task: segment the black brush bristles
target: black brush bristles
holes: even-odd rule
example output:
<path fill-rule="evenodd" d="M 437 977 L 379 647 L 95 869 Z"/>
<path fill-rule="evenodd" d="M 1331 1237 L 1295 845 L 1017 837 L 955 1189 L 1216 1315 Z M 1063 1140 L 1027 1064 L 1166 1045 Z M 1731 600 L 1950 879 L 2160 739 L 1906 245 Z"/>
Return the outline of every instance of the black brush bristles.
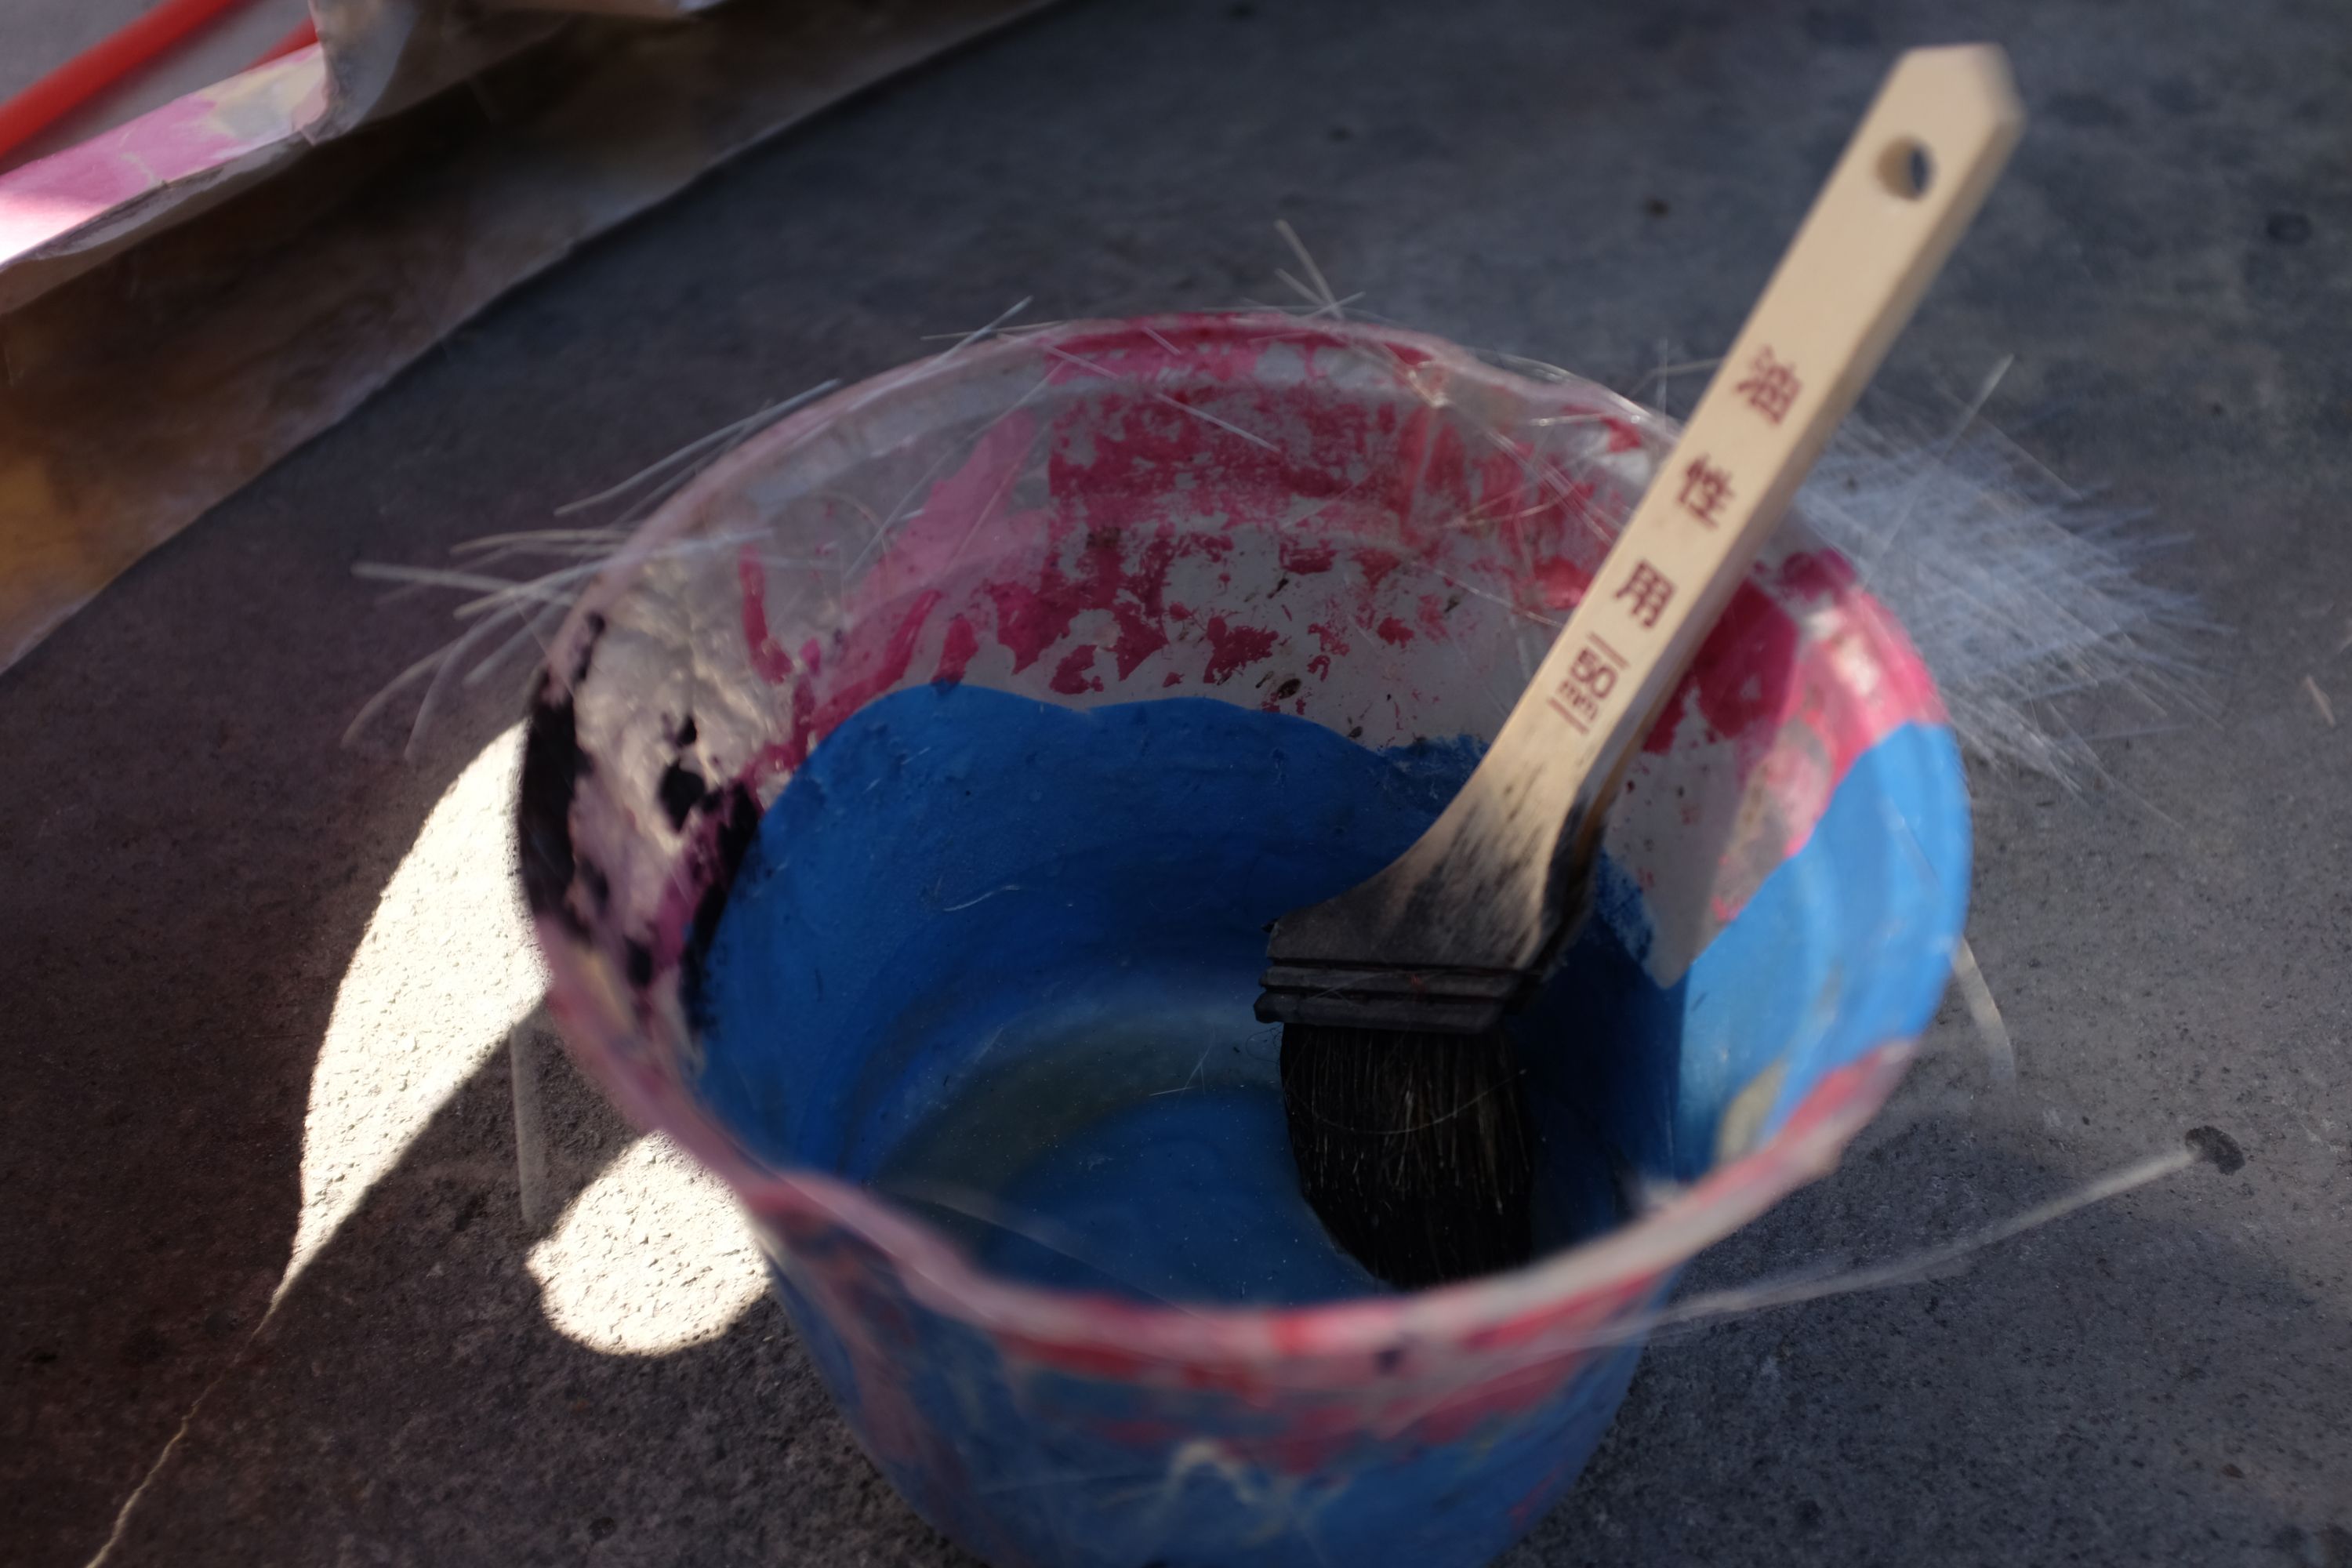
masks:
<path fill-rule="evenodd" d="M 1280 1066 L 1289 1136 L 1303 1192 L 1334 1239 L 1377 1277 L 1400 1289 L 1426 1288 L 1514 1267 L 1530 1258 L 1534 1148 L 1519 1068 L 1507 1035 L 1415 1033 L 1293 1022 L 1283 1028 Z"/>

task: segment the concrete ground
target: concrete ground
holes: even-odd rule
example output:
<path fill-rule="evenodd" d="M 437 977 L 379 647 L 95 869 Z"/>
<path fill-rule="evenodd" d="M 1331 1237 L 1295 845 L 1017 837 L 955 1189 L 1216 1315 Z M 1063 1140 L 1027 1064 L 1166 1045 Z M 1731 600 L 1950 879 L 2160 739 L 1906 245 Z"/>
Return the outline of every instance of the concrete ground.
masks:
<path fill-rule="evenodd" d="M 1511 1562 L 2352 1563 L 2352 898 L 2344 875 L 2352 819 L 2352 174 L 2344 124 L 2352 14 L 2322 0 L 1798 4 L 1098 0 L 1061 10 L 829 114 L 524 289 L 113 587 L 0 682 L 0 1556 L 23 1564 L 115 1563 L 958 1563 L 857 1456 L 715 1202 L 603 1111 L 540 1040 L 493 829 L 510 692 L 466 692 L 403 762 L 393 731 L 337 743 L 367 694 L 440 636 L 442 609 L 423 597 L 376 606 L 354 560 L 440 561 L 454 541 L 520 526 L 783 391 L 879 370 L 1034 293 L 1036 317 L 1272 299 L 1286 216 L 1340 287 L 1396 319 L 1634 384 L 1660 348 L 1725 342 L 1895 48 L 1980 36 L 2009 45 L 2036 121 L 2010 174 L 1898 352 L 1895 368 L 1966 383 L 2018 356 L 1990 409 L 2054 467 L 2185 536 L 2156 574 L 2200 593 L 2217 620 L 2215 717 L 2112 743 L 2100 788 L 1980 775 L 1973 944 L 2019 1048 L 2019 1084 L 1955 1110 L 1964 1068 L 1933 1063 L 1845 1168 L 1701 1260 L 1692 1289 L 1839 1254 L 1875 1258 L 1979 1226 L 2210 1124 L 2243 1146 L 2242 1170 L 2200 1168 L 1983 1255 L 1957 1277 L 1724 1322 L 1654 1348 L 1600 1456 Z M 519 1193 L 509 1060 L 546 1110 Z"/>

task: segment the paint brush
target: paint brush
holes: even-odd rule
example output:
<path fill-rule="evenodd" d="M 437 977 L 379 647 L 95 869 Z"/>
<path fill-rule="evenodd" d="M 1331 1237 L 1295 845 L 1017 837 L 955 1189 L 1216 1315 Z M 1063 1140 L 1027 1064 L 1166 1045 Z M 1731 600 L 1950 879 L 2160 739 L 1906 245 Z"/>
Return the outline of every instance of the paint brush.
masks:
<path fill-rule="evenodd" d="M 1479 766 L 1432 827 L 1394 863 L 1337 898 L 1286 914 L 1272 930 L 1257 1017 L 1284 1025 L 1280 1066 L 1290 1135 L 1303 1190 L 1332 1237 L 1376 1275 L 1402 1288 L 1431 1285 L 1517 1265 L 1529 1256 L 1537 1148 L 1506 1018 L 1538 990 L 1583 914 L 1606 809 L 1628 763 L 1807 472 L 1987 195 L 2022 128 L 2022 115 L 1999 48 L 1973 46 L 1910 51 L 1895 64 L 1676 443 Z"/>

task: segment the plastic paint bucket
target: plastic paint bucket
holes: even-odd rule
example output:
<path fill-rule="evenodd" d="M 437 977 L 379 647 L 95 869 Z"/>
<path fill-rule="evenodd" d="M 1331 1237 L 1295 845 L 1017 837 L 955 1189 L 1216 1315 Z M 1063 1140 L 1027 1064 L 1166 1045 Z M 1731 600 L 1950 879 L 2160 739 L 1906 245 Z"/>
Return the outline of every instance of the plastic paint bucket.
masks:
<path fill-rule="evenodd" d="M 672 500 L 612 563 L 560 634 L 529 734 L 520 812 L 526 879 L 560 1023 L 578 1059 L 638 1122 L 670 1132 L 740 1195 L 808 1351 L 868 1454 L 926 1520 L 993 1563 L 1477 1563 L 1530 1528 L 1574 1479 L 1624 1394 L 1649 1313 L 1687 1258 L 1827 1169 L 1894 1088 L 1940 994 L 1968 886 L 1969 826 L 1960 764 L 1931 683 L 1897 627 L 1794 519 L 1755 568 L 1651 738 L 1612 813 L 1599 908 L 1567 963 L 1594 1046 L 1532 1068 L 1538 1102 L 1590 1131 L 1637 1205 L 1623 1224 L 1517 1271 L 1429 1292 L 1283 1309 L 1167 1305 L 1043 1287 L 984 1271 L 940 1228 L 866 1186 L 849 1162 L 783 1160 L 714 1106 L 687 994 L 758 817 L 826 736 L 869 702 L 931 682 L 964 682 L 1078 709 L 1182 696 L 1279 710 L 1376 747 L 1494 731 L 1671 440 L 1658 416 L 1578 379 L 1496 364 L 1441 342 L 1393 330 L 1265 314 L 1065 325 L 970 345 L 832 395 L 750 440 Z M 813 1058 L 790 1091 L 814 1124 L 848 1118 L 856 1067 Z"/>

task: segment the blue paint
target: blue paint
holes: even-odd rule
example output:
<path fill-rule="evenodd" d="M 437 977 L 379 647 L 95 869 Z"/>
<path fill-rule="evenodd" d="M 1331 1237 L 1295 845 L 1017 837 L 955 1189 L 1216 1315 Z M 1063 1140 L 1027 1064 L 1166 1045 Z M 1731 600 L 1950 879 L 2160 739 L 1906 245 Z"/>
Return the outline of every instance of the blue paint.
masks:
<path fill-rule="evenodd" d="M 725 1121 L 768 1159 L 815 1165 L 874 1184 L 961 1235 L 992 1268 L 1032 1280 L 1159 1299 L 1273 1304 L 1333 1299 L 1381 1288 L 1327 1239 L 1298 1193 L 1280 1115 L 1276 1033 L 1252 1016 L 1268 921 L 1362 879 L 1417 837 L 1475 765 L 1477 748 L 1460 741 L 1376 753 L 1308 721 L 1194 698 L 1073 710 L 979 687 L 912 688 L 865 708 L 823 743 L 769 812 L 740 872 L 704 972 L 705 1095 Z M 1545 1214 L 1553 1240 L 1565 1242 L 1614 1218 L 1609 1175 L 1589 1137 L 1577 1136 L 1549 1163 Z"/>
<path fill-rule="evenodd" d="M 1692 1181 L 1717 1162 L 1717 1128 L 1733 1098 L 1774 1066 L 1783 1075 L 1762 1131 L 1774 1131 L 1824 1074 L 1886 1041 L 1914 1037 L 1933 1019 L 1965 915 L 1971 853 L 1966 812 L 1930 810 L 1936 801 L 1961 802 L 1959 754 L 1948 729 L 1906 724 L 1856 759 L 1801 850 L 1777 868 L 1674 985 L 1659 987 L 1641 965 L 1647 935 L 1638 893 L 1615 868 L 1604 865 L 1592 927 L 1573 949 L 1518 1026 L 1531 1038 L 1577 1038 L 1603 1047 L 1573 1054 L 1524 1051 L 1533 1093 L 1557 1115 L 1583 1114 L 1601 1126 L 1614 1157 L 1644 1175 Z"/>
<path fill-rule="evenodd" d="M 1277 1109 L 1277 1036 L 1251 1016 L 1268 921 L 1360 881 L 1419 836 L 1475 764 L 1478 746 L 1463 740 L 1375 752 L 1307 721 L 1189 698 L 1074 710 L 971 685 L 910 688 L 864 708 L 820 746 L 763 819 L 706 963 L 703 1091 L 724 1121 L 764 1157 L 869 1181 L 955 1232 L 994 1268 L 1034 1281 L 1163 1300 L 1273 1304 L 1326 1300 L 1379 1288 L 1328 1242 L 1298 1195 Z M 1828 1068 L 1925 1024 L 1944 946 L 1913 944 L 1908 962 L 1854 971 L 1853 959 L 1922 923 L 1956 931 L 1968 874 L 1965 822 L 1941 834 L 1887 822 L 1921 777 L 1958 766 L 1946 731 L 1908 727 L 1860 759 L 1803 852 L 1780 867 L 1674 987 L 1655 986 L 1637 959 L 1649 939 L 1640 898 L 1623 874 L 1603 864 L 1595 918 L 1541 999 L 1516 1025 L 1543 1138 L 1539 1237 L 1564 1246 L 1613 1222 L 1622 1173 L 1691 1179 L 1711 1164 L 1722 1110 L 1759 1071 L 1781 1064 L 1780 1115 Z"/>
<path fill-rule="evenodd" d="M 1337 1299 L 1383 1289 L 1359 1264 L 1331 1246 L 1297 1189 L 1280 1098 L 1258 1087 L 1238 1087 L 1152 1095 L 1089 1123 L 1030 1163 L 1001 1195 L 1010 1213 L 1052 1216 L 1070 1237 L 993 1231 L 981 1250 L 992 1268 L 1040 1283 L 1086 1289 L 1115 1289 L 1167 1300 L 1213 1299 L 1257 1305 Z"/>
<path fill-rule="evenodd" d="M 905 1388 L 933 1426 L 934 1463 L 885 1466 L 893 1484 L 924 1519 L 997 1568 L 1308 1568 L 1324 1563 L 1378 1568 L 1461 1568 L 1488 1562 L 1527 1531 L 1578 1476 L 1623 1398 L 1642 1352 L 1638 1342 L 1597 1352 L 1542 1402 L 1448 1444 L 1367 1429 L 1305 1474 L 1231 1473 L 1198 1458 L 1232 1401 L 1030 1369 L 1010 1380 L 985 1336 L 897 1292 L 876 1305 L 912 1331 L 899 1358 Z M 772 1275 L 815 1366 L 854 1428 L 866 1415 L 852 1359 L 836 1329 L 789 1278 Z M 1099 1435 L 1126 1423 L 1175 1424 L 1190 1418 L 1190 1437 L 1158 1451 Z"/>
<path fill-rule="evenodd" d="M 884 1187 L 961 1235 L 990 1268 L 1044 1283 L 1175 1300 L 1310 1300 L 1363 1289 L 1297 1199 L 1275 1090 L 1276 1036 L 1249 1018 L 1267 921 L 1376 870 L 1426 826 L 1476 760 L 1468 742 L 1374 753 L 1307 721 L 1189 699 L 1074 711 L 970 686 L 908 689 L 870 704 L 824 742 L 764 817 L 705 966 L 702 1094 L 744 1143 L 778 1163 L 814 1165 Z M 859 1268 L 856 1333 L 887 1340 L 886 1382 L 920 1415 L 916 1444 L 884 1458 L 890 1479 L 928 1519 L 996 1563 L 1470 1564 L 1498 1552 L 1574 1479 L 1623 1394 L 1638 1347 L 1599 1353 L 1537 1400 L 1439 1443 L 1369 1428 L 1282 1472 L 1202 1466 L 1202 1445 L 1264 1433 L 1228 1395 L 1111 1376 L 1007 1367 L 984 1331 L 915 1300 L 887 1269 Z M 1809 839 L 1670 988 L 1650 980 L 1643 901 L 1615 867 L 1601 868 L 1596 917 L 1517 1031 L 1543 1135 L 1542 1224 L 1555 1246 L 1612 1223 L 1618 1174 L 1688 1178 L 1712 1164 L 1724 1110 L 1763 1070 L 1780 1071 L 1774 1123 L 1829 1069 L 1927 1023 L 1964 905 L 1969 847 L 1958 760 L 1948 731 L 1903 728 L 1857 762 Z M 776 1280 L 814 1360 L 853 1425 L 866 1433 L 869 1394 L 831 1310 L 782 1273 Z M 840 1234 L 799 1243 L 801 1263 L 863 1246 Z"/>

